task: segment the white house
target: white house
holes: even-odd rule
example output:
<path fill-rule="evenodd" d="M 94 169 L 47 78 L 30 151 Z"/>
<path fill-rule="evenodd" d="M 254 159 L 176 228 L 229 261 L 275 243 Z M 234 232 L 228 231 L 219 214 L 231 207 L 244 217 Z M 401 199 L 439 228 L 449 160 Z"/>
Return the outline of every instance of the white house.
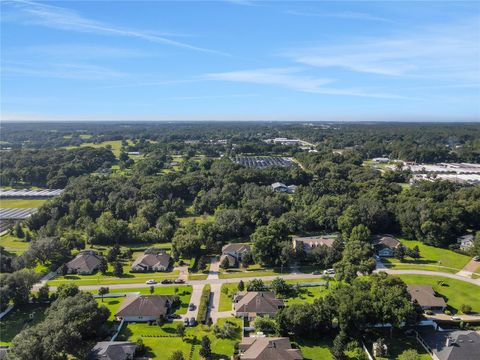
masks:
<path fill-rule="evenodd" d="M 474 246 L 474 236 L 471 234 L 466 234 L 468 235 L 464 235 L 457 238 L 457 242 L 459 245 L 461 250 L 467 251 Z"/>

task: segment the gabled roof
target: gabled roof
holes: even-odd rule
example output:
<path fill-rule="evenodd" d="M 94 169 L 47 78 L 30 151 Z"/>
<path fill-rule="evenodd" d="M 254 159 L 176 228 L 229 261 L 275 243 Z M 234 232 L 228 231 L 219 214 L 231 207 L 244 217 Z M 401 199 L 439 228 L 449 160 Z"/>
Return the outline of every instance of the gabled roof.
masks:
<path fill-rule="evenodd" d="M 432 286 L 428 285 L 407 285 L 407 289 L 411 296 L 412 300 L 416 300 L 421 307 L 446 307 L 447 305 L 444 299 L 435 295 L 435 291 L 433 290 Z"/>
<path fill-rule="evenodd" d="M 435 331 L 433 327 L 420 327 L 419 334 L 422 339 L 434 353 L 439 360 L 469 360 L 478 359 L 480 352 L 480 336 L 477 332 L 473 331 L 454 330 L 450 331 Z"/>
<path fill-rule="evenodd" d="M 392 236 L 386 235 L 378 235 L 380 236 L 375 236 L 372 241 L 372 243 L 374 247 L 382 249 L 382 248 L 386 248 L 395 249 L 401 246 L 401 242 Z"/>
<path fill-rule="evenodd" d="M 88 359 L 124 360 L 127 359 L 127 354 L 134 352 L 136 348 L 136 344 L 132 342 L 126 341 L 107 341 L 103 342 L 98 342 L 94 347 Z"/>
<path fill-rule="evenodd" d="M 232 243 L 230 244 L 224 245 L 222 248 L 222 254 L 232 253 L 236 252 L 237 253 L 251 252 L 251 247 L 249 244 L 237 243 Z"/>
<path fill-rule="evenodd" d="M 150 267 L 159 266 L 168 267 L 170 263 L 170 255 L 165 253 L 161 253 L 159 254 L 143 254 L 136 259 L 132 265 L 132 267 L 141 266 L 146 267 Z"/>
<path fill-rule="evenodd" d="M 301 360 L 303 357 L 299 349 L 292 349 L 290 341 L 288 338 L 272 337 L 246 337 L 239 345 L 239 349 L 242 353 L 241 358 L 243 360 Z"/>
<path fill-rule="evenodd" d="M 336 235 L 318 235 L 320 236 L 299 237 L 295 237 L 294 236 L 293 241 L 301 242 L 311 247 L 320 246 L 325 245 L 323 246 L 332 247 L 333 244 L 336 238 Z"/>
<path fill-rule="evenodd" d="M 224 255 L 221 255 L 220 260 L 220 264 L 222 264 L 225 258 L 228 260 L 228 266 L 231 267 L 235 266 L 237 262 L 237 259 L 234 257 L 228 254 Z"/>
<path fill-rule="evenodd" d="M 284 184 L 279 182 L 276 182 L 271 185 L 271 186 L 273 189 L 280 188 L 286 188 L 288 187 Z"/>
<path fill-rule="evenodd" d="M 237 312 L 249 313 L 253 313 L 255 314 L 259 313 L 274 314 L 278 311 L 279 307 L 285 306 L 283 300 L 277 299 L 273 293 L 264 291 L 266 292 L 247 292 L 236 297 L 237 302 L 234 307 Z"/>
<path fill-rule="evenodd" d="M 65 264 L 68 268 L 77 271 L 88 272 L 92 272 L 97 269 L 100 265 L 102 260 L 101 259 L 102 257 L 92 250 L 81 251 L 74 259 Z"/>
<path fill-rule="evenodd" d="M 115 314 L 115 316 L 120 317 L 140 316 L 145 317 L 159 317 L 167 313 L 167 304 L 171 304 L 173 300 L 173 296 L 161 295 L 140 295 L 133 297 L 127 297 L 121 305 Z"/>

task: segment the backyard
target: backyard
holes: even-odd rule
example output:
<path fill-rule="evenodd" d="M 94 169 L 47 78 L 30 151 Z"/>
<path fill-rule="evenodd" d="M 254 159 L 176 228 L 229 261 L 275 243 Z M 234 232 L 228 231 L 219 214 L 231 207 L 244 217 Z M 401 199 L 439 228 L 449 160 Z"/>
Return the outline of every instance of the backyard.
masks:
<path fill-rule="evenodd" d="M 239 325 L 239 331 L 235 339 L 219 339 L 215 337 L 211 328 L 207 326 L 203 326 L 187 327 L 185 337 L 183 340 L 176 334 L 176 327 L 179 322 L 168 323 L 160 327 L 158 326 L 138 323 L 134 324 L 129 324 L 123 328 L 119 336 L 118 340 L 128 340 L 135 341 L 141 337 L 147 349 L 146 356 L 156 359 L 167 359 L 175 350 L 181 350 L 186 359 L 192 350 L 192 359 L 200 359 L 199 353 L 201 340 L 203 336 L 208 336 L 211 341 L 211 347 L 214 359 L 229 358 L 233 355 L 234 347 L 235 343 L 241 340 L 240 328 L 241 320 L 234 318 L 219 319 L 219 325 L 223 324 L 227 320 L 232 321 Z"/>
<path fill-rule="evenodd" d="M 407 257 L 401 264 L 398 259 L 394 258 L 382 259 L 386 267 L 397 269 L 417 269 L 455 273 L 460 270 L 470 261 L 471 257 L 446 249 L 426 245 L 419 241 L 413 240 L 400 239 L 403 245 L 409 248 L 418 247 L 420 251 L 420 259 L 414 259 Z"/>
<path fill-rule="evenodd" d="M 365 337 L 365 344 L 370 352 L 372 354 L 372 344 L 380 338 L 384 339 L 388 349 L 388 356 L 384 357 L 375 357 L 376 360 L 398 359 L 400 354 L 406 350 L 413 349 L 417 351 L 420 356 L 419 360 L 429 360 L 432 358 L 419 343 L 414 335 L 408 335 L 397 329 L 392 335 L 388 329 L 384 331 L 378 330 L 369 330 Z"/>
<path fill-rule="evenodd" d="M 0 345 L 9 345 L 13 338 L 22 330 L 26 327 L 34 325 L 42 321 L 44 317 L 44 313 L 48 306 L 49 305 L 37 304 L 27 304 L 20 307 L 15 308 L 0 321 Z"/>

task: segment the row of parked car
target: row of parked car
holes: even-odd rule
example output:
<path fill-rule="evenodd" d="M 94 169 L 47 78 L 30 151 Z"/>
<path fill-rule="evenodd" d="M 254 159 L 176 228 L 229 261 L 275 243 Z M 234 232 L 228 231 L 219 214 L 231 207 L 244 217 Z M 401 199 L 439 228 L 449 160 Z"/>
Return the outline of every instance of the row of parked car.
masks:
<path fill-rule="evenodd" d="M 186 281 L 182 279 L 178 279 L 171 281 L 173 280 L 165 279 L 160 282 L 162 284 L 173 284 L 171 283 L 180 284 L 184 284 L 185 282 Z M 151 279 L 146 281 L 146 284 L 149 285 L 157 284 L 158 282 L 155 280 Z"/>

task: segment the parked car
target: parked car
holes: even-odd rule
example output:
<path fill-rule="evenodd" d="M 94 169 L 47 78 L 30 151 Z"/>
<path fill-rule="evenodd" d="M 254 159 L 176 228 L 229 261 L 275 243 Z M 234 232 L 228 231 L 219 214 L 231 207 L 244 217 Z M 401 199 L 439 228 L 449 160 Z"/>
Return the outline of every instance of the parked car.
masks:
<path fill-rule="evenodd" d="M 166 317 L 169 319 L 178 319 L 182 317 L 178 314 L 170 314 Z"/>
<path fill-rule="evenodd" d="M 189 326 L 189 319 L 187 318 L 185 318 L 183 324 L 184 322 L 184 326 Z"/>
<path fill-rule="evenodd" d="M 190 303 L 188 309 L 189 307 L 190 312 L 191 311 L 195 310 L 196 307 L 195 306 L 193 303 Z"/>
<path fill-rule="evenodd" d="M 156 284 L 158 282 L 152 279 L 149 280 L 147 280 L 146 283 L 148 285 Z"/>
<path fill-rule="evenodd" d="M 480 256 L 475 256 L 474 255 L 473 260 L 477 262 L 480 261 Z"/>
<path fill-rule="evenodd" d="M 452 316 L 451 319 L 457 321 L 461 321 L 462 320 L 461 317 L 457 316 Z"/>
<path fill-rule="evenodd" d="M 323 274 L 324 272 L 324 274 L 333 275 L 335 274 L 335 270 L 333 269 L 325 269 L 327 270 L 324 270 Z"/>
<path fill-rule="evenodd" d="M 191 317 L 189 320 L 189 326 L 194 326 L 196 325 L 196 321 L 194 317 Z"/>
<path fill-rule="evenodd" d="M 322 273 L 319 271 L 314 271 L 313 270 L 312 275 L 319 275 Z"/>
<path fill-rule="evenodd" d="M 165 279 L 161 281 L 161 284 L 172 284 L 172 280 L 166 279 Z"/>
<path fill-rule="evenodd" d="M 184 284 L 185 282 L 185 280 L 181 279 L 178 279 L 174 280 L 174 283 L 177 284 Z"/>
<path fill-rule="evenodd" d="M 378 255 L 374 255 L 375 260 L 380 261 L 381 259 L 382 258 Z"/>

